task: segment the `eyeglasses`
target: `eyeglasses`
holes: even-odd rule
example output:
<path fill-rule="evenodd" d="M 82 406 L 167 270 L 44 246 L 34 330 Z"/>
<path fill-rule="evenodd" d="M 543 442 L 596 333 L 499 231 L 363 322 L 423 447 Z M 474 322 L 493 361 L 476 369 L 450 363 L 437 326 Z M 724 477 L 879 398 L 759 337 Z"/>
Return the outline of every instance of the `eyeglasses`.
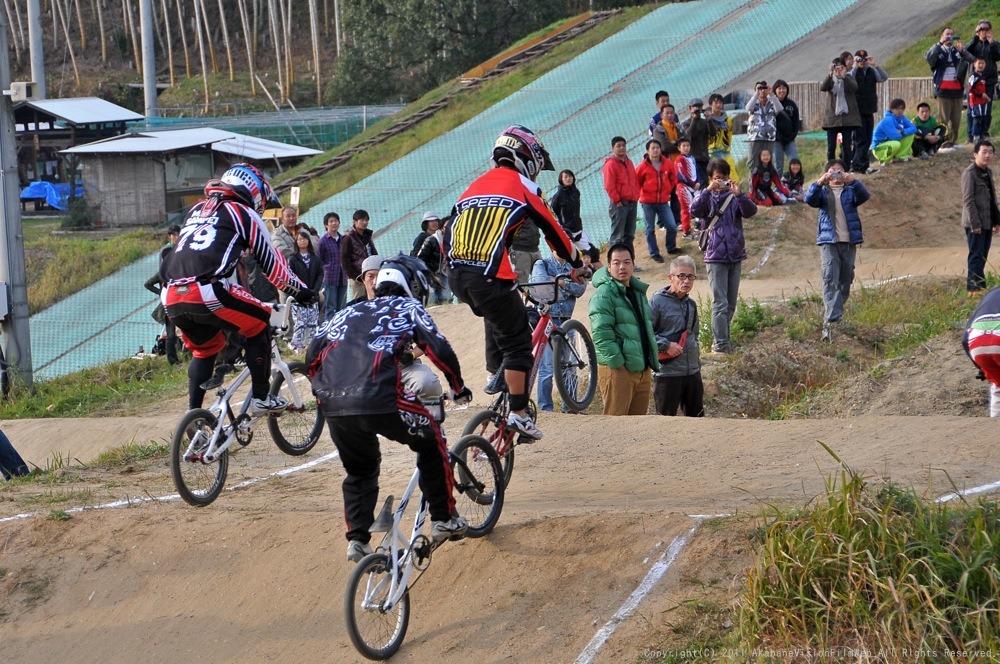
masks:
<path fill-rule="evenodd" d="M 673 274 L 669 275 L 683 281 L 692 281 L 696 279 L 696 274 L 691 274 L 682 273 L 680 274 Z"/>

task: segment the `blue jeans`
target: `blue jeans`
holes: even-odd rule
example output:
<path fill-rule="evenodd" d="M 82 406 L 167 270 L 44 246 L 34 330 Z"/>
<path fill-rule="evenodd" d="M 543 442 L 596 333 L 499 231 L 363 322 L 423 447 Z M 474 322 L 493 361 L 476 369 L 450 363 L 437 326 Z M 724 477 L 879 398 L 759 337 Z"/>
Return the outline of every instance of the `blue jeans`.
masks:
<path fill-rule="evenodd" d="M 669 253 L 676 249 L 677 226 L 669 202 L 650 204 L 646 203 L 642 204 L 645 222 L 645 232 L 648 251 L 652 257 L 660 255 L 655 235 L 656 225 L 655 220 L 658 219 L 660 226 L 666 229 L 666 248 Z"/>
<path fill-rule="evenodd" d="M 546 345 L 537 375 L 537 400 L 538 408 L 543 411 L 552 411 L 554 407 L 552 395 L 554 370 L 552 345 L 550 343 Z M 568 319 L 561 318 L 553 318 L 553 324 L 560 325 Z"/>
<path fill-rule="evenodd" d="M 784 144 L 779 141 L 775 141 L 774 146 L 774 151 L 772 160 L 779 175 L 783 175 L 786 171 L 785 165 L 785 158 L 791 159 L 798 158 L 798 154 L 796 145 L 794 141 Z"/>
<path fill-rule="evenodd" d="M 739 287 L 741 279 L 742 262 L 734 263 L 707 263 L 706 267 L 712 299 L 711 314 L 712 327 L 714 339 L 712 349 L 717 352 L 728 352 L 732 350 L 730 340 L 730 325 L 736 310 L 739 294 Z"/>
<path fill-rule="evenodd" d="M 28 475 L 30 471 L 27 465 L 14 448 L 5 434 L 0 429 L 0 473 L 6 481 L 14 477 Z"/>
<path fill-rule="evenodd" d="M 330 319 L 334 314 L 345 306 L 347 293 L 348 288 L 346 284 L 340 286 L 324 284 L 325 304 L 323 315 L 324 322 Z"/>

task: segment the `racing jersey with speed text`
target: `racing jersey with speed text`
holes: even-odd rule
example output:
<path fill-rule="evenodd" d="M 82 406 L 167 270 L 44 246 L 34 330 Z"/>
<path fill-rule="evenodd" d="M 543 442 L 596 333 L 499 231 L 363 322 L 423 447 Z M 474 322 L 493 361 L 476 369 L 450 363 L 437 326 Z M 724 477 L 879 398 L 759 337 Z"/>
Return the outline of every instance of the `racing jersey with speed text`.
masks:
<path fill-rule="evenodd" d="M 531 219 L 542 232 L 552 250 L 576 268 L 581 268 L 582 262 L 574 244 L 566 234 L 548 206 L 538 185 L 511 168 L 498 167 L 492 169 L 473 182 L 462 195 L 454 207 L 451 221 L 446 226 L 444 234 L 444 252 L 452 269 L 470 269 L 490 277 L 513 281 L 517 279 L 508 252 L 514 237 L 526 219 Z"/>

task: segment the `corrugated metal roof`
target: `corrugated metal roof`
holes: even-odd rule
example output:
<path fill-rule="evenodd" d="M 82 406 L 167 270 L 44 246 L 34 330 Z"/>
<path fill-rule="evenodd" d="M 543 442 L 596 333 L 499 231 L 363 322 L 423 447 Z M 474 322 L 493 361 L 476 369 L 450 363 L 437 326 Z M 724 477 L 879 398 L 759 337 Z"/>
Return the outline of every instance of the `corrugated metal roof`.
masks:
<path fill-rule="evenodd" d="M 156 132 L 142 132 L 125 134 L 60 151 L 69 154 L 113 154 L 136 153 L 159 153 L 211 144 L 212 150 L 256 160 L 302 157 L 320 154 L 317 150 L 211 128 L 198 128 Z"/>
<path fill-rule="evenodd" d="M 83 97 L 79 98 L 68 98 L 37 100 L 24 102 L 18 106 L 28 106 L 52 115 L 58 118 L 77 125 L 142 120 L 144 116 L 97 97 Z"/>

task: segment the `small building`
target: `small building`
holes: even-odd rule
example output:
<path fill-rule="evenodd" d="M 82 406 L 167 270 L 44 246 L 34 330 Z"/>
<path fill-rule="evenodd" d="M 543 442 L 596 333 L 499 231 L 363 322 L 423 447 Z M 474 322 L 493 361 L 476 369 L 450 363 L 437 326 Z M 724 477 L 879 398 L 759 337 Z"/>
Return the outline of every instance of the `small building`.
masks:
<path fill-rule="evenodd" d="M 211 128 L 151 132 L 134 132 L 63 150 L 62 154 L 79 159 L 85 198 L 95 209 L 96 218 L 105 226 L 163 225 L 180 219 L 192 205 L 202 198 L 206 180 L 219 176 L 234 163 L 251 162 L 270 176 L 310 156 L 320 154 L 317 150 Z"/>
<path fill-rule="evenodd" d="M 73 177 L 74 164 L 61 159 L 59 154 L 62 150 L 124 133 L 128 122 L 143 120 L 144 116 L 97 97 L 26 100 L 14 105 L 15 144 L 17 149 L 19 182 L 21 189 L 36 180 L 63 184 Z"/>

